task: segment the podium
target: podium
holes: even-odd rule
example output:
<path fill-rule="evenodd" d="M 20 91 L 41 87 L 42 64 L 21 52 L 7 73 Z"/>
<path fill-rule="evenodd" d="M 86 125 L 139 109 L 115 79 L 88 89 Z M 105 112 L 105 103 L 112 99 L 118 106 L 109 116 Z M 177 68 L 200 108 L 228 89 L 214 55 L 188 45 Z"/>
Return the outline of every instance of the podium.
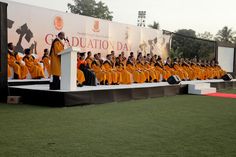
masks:
<path fill-rule="evenodd" d="M 76 90 L 77 86 L 76 81 L 77 83 L 77 54 L 80 50 L 79 48 L 75 47 L 70 47 L 66 49 L 58 54 L 59 55 L 61 55 L 61 76 L 60 89 L 63 90 L 70 90 L 68 91 Z"/>

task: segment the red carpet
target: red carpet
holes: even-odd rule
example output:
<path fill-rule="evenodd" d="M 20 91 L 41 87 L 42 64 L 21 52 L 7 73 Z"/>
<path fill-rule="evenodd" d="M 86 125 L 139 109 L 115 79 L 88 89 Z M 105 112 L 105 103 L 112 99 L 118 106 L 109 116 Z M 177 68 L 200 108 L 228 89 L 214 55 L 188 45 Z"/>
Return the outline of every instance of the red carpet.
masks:
<path fill-rule="evenodd" d="M 232 98 L 236 99 L 236 94 L 220 93 L 213 93 L 211 94 L 206 94 L 206 96 L 218 97 L 227 98 Z"/>

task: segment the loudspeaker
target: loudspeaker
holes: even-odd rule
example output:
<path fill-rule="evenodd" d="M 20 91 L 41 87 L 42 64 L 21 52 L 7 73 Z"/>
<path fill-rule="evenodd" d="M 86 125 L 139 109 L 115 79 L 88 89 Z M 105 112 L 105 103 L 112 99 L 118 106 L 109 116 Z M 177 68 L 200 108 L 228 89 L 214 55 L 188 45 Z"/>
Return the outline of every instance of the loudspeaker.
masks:
<path fill-rule="evenodd" d="M 224 74 L 226 75 L 222 76 L 222 79 L 225 81 L 229 81 L 233 79 L 232 75 L 228 74 Z"/>
<path fill-rule="evenodd" d="M 175 75 L 173 75 L 171 76 L 167 79 L 167 82 L 170 84 L 179 84 L 181 82 L 181 78 L 180 80 L 179 76 Z"/>

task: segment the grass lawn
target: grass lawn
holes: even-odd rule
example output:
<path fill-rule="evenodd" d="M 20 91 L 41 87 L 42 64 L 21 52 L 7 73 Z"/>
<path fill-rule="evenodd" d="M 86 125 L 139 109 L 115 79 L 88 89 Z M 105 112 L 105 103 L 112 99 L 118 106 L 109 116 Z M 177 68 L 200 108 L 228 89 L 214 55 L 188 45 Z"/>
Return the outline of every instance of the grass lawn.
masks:
<path fill-rule="evenodd" d="M 233 90 L 222 90 L 219 92 L 228 93 L 236 94 L 236 89 L 231 89 Z"/>
<path fill-rule="evenodd" d="M 54 156 L 59 157 L 63 156 L 70 157 L 76 156 L 77 157 L 236 157 L 236 99 L 230 99 L 189 95 L 180 95 L 182 96 L 167 97 L 118 103 L 113 103 L 101 105 L 92 105 L 80 107 L 60 108 L 52 108 L 36 106 L 22 105 L 0 105 L 0 156 L 7 157 L 15 156 L 20 157 Z"/>

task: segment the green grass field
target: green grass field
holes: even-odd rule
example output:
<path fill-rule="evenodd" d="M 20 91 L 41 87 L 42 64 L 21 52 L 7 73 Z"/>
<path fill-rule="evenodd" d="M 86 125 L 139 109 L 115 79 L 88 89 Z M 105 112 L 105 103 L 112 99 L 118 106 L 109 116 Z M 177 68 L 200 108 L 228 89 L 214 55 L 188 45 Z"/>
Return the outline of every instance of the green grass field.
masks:
<path fill-rule="evenodd" d="M 236 90 L 234 89 L 230 90 L 225 90 L 219 91 L 225 93 L 229 93 L 236 94 Z"/>
<path fill-rule="evenodd" d="M 236 99 L 228 99 L 202 96 L 186 95 L 167 97 L 118 103 L 113 103 L 101 105 L 92 105 L 80 107 L 58 108 L 54 108 L 24 105 L 12 105 L 0 104 L 0 156 L 7 157 L 15 156 L 20 157 L 35 157 L 40 156 L 44 157 L 48 156 L 63 157 L 131 157 L 229 157 L 236 157 Z M 231 91 L 236 93 L 236 89 Z"/>

